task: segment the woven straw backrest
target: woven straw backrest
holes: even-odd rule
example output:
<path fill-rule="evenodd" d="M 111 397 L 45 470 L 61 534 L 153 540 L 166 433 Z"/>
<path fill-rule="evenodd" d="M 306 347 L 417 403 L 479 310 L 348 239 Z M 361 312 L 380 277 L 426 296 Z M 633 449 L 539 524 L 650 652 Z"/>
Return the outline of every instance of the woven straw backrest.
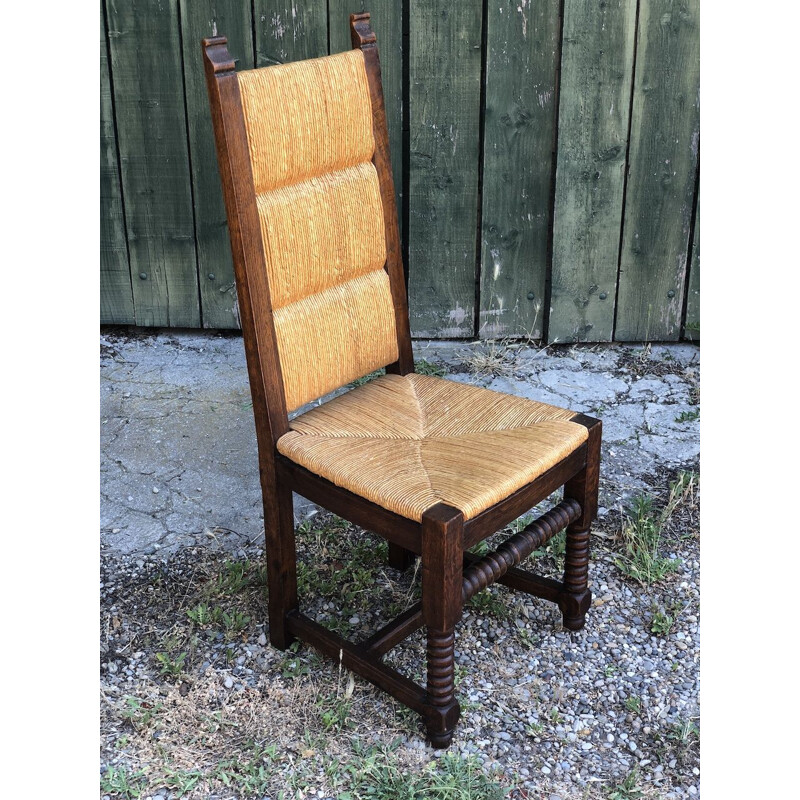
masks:
<path fill-rule="evenodd" d="M 387 273 L 384 217 L 377 172 L 372 162 L 374 148 L 372 107 L 362 51 L 356 50 L 322 58 L 237 73 L 244 114 L 287 408 L 293 409 L 399 358 L 392 297 Z"/>

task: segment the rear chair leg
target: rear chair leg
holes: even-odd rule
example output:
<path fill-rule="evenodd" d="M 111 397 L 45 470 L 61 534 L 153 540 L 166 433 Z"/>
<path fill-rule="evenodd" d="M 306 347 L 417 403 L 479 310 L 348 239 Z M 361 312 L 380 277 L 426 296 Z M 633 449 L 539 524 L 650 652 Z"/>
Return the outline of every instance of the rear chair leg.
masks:
<path fill-rule="evenodd" d="M 437 504 L 424 513 L 422 519 L 422 612 L 427 631 L 427 690 L 424 714 L 428 738 L 435 749 L 447 748 L 451 742 L 455 727 L 460 715 L 460 707 L 455 697 L 454 628 L 462 614 L 463 514 L 447 504 Z"/>
<path fill-rule="evenodd" d="M 582 511 L 581 516 L 566 528 L 566 551 L 562 593 L 559 599 L 559 606 L 562 612 L 564 628 L 575 631 L 581 630 L 584 626 L 586 613 L 591 605 L 592 595 L 588 587 L 589 542 L 591 522 L 596 518 L 598 500 L 601 424 L 593 420 L 594 424 L 588 430 L 587 463 L 583 470 L 565 484 L 563 497 L 575 499 L 580 503 Z"/>
<path fill-rule="evenodd" d="M 295 538 L 294 533 L 294 516 L 291 490 L 284 486 L 276 479 L 271 486 L 264 486 L 264 510 L 267 567 L 268 575 L 268 612 L 270 641 L 277 649 L 286 650 L 295 639 L 288 631 L 285 618 L 289 612 L 298 608 Z"/>
<path fill-rule="evenodd" d="M 402 572 L 409 568 L 414 563 L 415 555 L 412 551 L 389 541 L 388 546 L 388 563 L 390 567 Z"/>

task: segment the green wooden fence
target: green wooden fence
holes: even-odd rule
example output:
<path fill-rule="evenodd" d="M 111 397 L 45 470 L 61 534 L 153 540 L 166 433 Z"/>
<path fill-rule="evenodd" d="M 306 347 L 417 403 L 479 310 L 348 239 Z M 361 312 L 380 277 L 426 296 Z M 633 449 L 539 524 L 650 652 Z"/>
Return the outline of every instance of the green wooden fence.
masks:
<path fill-rule="evenodd" d="M 371 10 L 381 54 L 395 180 L 408 273 L 411 323 L 414 336 L 441 338 L 529 337 L 551 341 L 664 341 L 699 337 L 699 0 L 372 0 L 104 0 L 101 4 L 101 322 L 146 326 L 238 328 L 234 279 L 200 57 L 200 38 L 224 33 L 240 69 L 324 55 L 349 48 L 348 15 L 352 11 Z"/>

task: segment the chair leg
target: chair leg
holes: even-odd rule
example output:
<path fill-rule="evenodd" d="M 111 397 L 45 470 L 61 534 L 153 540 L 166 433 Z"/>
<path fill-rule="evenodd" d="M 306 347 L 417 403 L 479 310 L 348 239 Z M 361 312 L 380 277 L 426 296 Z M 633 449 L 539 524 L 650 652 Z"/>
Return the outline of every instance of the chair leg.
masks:
<path fill-rule="evenodd" d="M 424 714 L 428 738 L 435 749 L 449 747 L 461 709 L 455 697 L 454 628 L 462 614 L 463 514 L 447 504 L 437 504 L 422 515 L 422 612 L 427 631 L 427 682 Z"/>
<path fill-rule="evenodd" d="M 589 434 L 586 466 L 564 486 L 564 497 L 576 499 L 580 504 L 582 511 L 581 516 L 566 528 L 566 546 L 563 588 L 558 604 L 562 612 L 564 628 L 575 631 L 581 630 L 584 626 L 586 613 L 591 605 L 592 595 L 588 587 L 588 575 L 590 526 L 596 516 L 598 499 L 601 427 L 599 423 L 589 428 Z"/>
<path fill-rule="evenodd" d="M 414 562 L 415 558 L 415 554 L 411 551 L 403 547 L 392 542 L 388 542 L 388 563 L 390 567 L 402 572 L 409 568 Z"/>
<path fill-rule="evenodd" d="M 268 609 L 270 642 L 278 649 L 284 650 L 290 646 L 295 639 L 287 630 L 286 617 L 289 612 L 298 608 L 294 516 L 291 490 L 277 481 L 270 487 L 264 487 L 265 530 L 268 579 Z"/>

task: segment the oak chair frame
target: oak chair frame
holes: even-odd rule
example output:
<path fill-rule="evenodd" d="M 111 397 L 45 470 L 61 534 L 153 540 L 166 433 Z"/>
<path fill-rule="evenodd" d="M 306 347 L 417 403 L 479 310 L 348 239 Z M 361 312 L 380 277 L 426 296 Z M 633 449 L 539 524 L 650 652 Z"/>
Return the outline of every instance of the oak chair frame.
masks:
<path fill-rule="evenodd" d="M 276 444 L 289 426 L 241 98 L 235 66 L 223 35 L 203 40 L 204 65 L 233 256 L 240 314 L 254 410 L 263 501 L 268 575 L 270 641 L 278 649 L 286 649 L 296 638 L 305 641 L 421 714 L 433 747 L 448 747 L 461 711 L 454 692 L 454 630 L 466 601 L 493 581 L 558 604 L 567 630 L 581 630 L 592 596 L 588 586 L 589 530 L 597 510 L 601 422 L 579 413 L 570 420 L 587 427 L 588 441 L 533 481 L 467 521 L 459 509 L 440 502 L 423 513 L 421 523 L 393 513 L 305 469 L 279 453 Z M 348 642 L 299 610 L 292 491 L 389 540 L 389 565 L 403 570 L 421 555 L 422 601 L 360 643 Z M 400 376 L 414 372 L 408 310 L 378 51 L 368 12 L 350 15 L 352 46 L 363 52 L 373 114 L 374 156 L 384 214 L 388 273 L 394 307 L 399 358 L 385 369 Z M 427 630 L 427 684 L 421 687 L 381 661 L 384 654 L 423 625 Z M 532 508 L 563 485 L 564 500 L 491 553 L 479 559 L 466 551 Z M 566 526 L 565 569 L 561 582 L 520 570 L 516 565 Z"/>

